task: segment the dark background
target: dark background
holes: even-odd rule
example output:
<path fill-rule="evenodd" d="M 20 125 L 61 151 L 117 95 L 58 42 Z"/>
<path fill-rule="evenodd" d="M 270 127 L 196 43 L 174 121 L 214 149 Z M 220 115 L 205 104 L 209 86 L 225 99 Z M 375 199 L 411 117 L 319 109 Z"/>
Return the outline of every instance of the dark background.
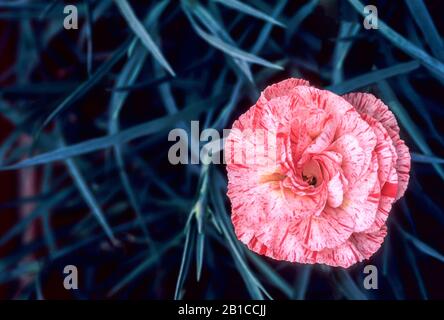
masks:
<path fill-rule="evenodd" d="M 269 16 L 279 11 L 275 17 L 287 27 L 283 28 L 214 1 L 128 1 L 141 22 L 148 16 L 145 27 L 177 75 L 173 78 L 150 53 L 130 66 L 127 43 L 137 37 L 113 1 L 0 1 L 0 167 L 49 152 L 50 157 L 36 166 L 0 171 L 0 299 L 168 299 L 176 298 L 231 299 L 267 298 L 250 274 L 276 299 L 444 299 L 443 171 L 437 163 L 444 157 L 442 97 L 444 74 L 438 63 L 427 64 L 429 56 L 444 64 L 442 1 L 376 1 L 365 3 L 377 6 L 380 20 L 408 40 L 409 44 L 386 36 L 383 29 L 365 30 L 362 25 L 363 17 L 346 1 L 242 1 Z M 229 219 L 230 208 L 225 194 L 226 172 L 223 165 L 211 166 L 207 174 L 198 165 L 169 165 L 167 131 L 181 125 L 177 120 L 163 125 L 152 120 L 169 118 L 178 111 L 203 105 L 203 112 L 182 117 L 187 127 L 190 120 L 199 120 L 208 127 L 226 128 L 253 104 L 264 87 L 289 77 L 302 77 L 316 86 L 337 92 L 366 91 L 374 93 L 389 105 L 400 123 L 401 135 L 413 154 L 410 184 L 404 198 L 395 204 L 388 221 L 388 235 L 382 247 L 371 259 L 346 269 L 278 262 L 249 252 L 234 236 Z M 94 141 L 97 150 L 69 159 L 61 144 L 70 146 L 108 135 L 115 92 L 126 92 L 115 132 L 144 124 L 145 135 L 120 145 L 120 156 L 102 141 Z M 241 56 L 261 45 L 254 55 L 280 66 L 282 70 L 249 63 L 250 79 L 231 55 L 205 40 L 185 14 L 188 9 L 200 28 L 228 47 L 241 49 Z M 74 3 L 79 9 L 79 30 L 63 30 L 63 6 Z M 363 267 L 367 264 L 377 265 L 379 273 L 379 289 L 370 291 L 363 289 Z M 77 266 L 79 273 L 79 290 L 66 291 L 63 287 L 63 268 L 70 264 Z M 197 219 L 192 207 L 200 199 L 206 200 L 203 217 Z M 116 240 L 110 241 L 96 215 L 103 216 Z M 205 173 L 209 180 L 209 190 L 203 194 L 198 185 Z M 209 28 L 200 12 L 203 7 L 217 25 Z M 138 42 L 133 49 L 143 56 L 144 47 Z M 411 53 L 411 47 L 421 51 L 426 60 Z M 55 149 L 62 157 L 52 162 Z M 125 70 L 135 77 L 125 81 Z M 203 231 L 199 233 L 197 223 L 203 223 Z M 195 279 L 201 265 L 201 280 Z M 219 233 L 213 222 L 224 230 Z"/>

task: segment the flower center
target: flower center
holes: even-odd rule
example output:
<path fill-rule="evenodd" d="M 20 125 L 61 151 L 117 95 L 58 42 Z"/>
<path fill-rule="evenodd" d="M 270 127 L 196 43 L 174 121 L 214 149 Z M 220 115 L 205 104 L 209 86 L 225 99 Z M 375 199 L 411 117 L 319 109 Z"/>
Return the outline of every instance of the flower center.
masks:
<path fill-rule="evenodd" d="M 320 167 L 318 162 L 312 159 L 311 159 L 304 164 L 302 170 L 302 179 L 308 184 L 312 186 L 317 186 L 320 181 L 321 177 Z"/>
<path fill-rule="evenodd" d="M 315 186 L 317 183 L 317 178 L 314 176 L 308 176 L 302 175 L 303 180 L 305 181 L 310 185 L 311 185 Z"/>

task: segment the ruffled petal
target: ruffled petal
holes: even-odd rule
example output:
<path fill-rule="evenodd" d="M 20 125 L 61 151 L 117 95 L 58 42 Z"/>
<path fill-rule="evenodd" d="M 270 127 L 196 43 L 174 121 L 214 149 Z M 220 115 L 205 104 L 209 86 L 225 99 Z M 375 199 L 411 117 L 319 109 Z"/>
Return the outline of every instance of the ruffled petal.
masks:
<path fill-rule="evenodd" d="M 363 113 L 362 117 L 372 128 L 376 136 L 377 140 L 375 151 L 377 155 L 379 168 L 378 169 L 378 180 L 382 186 L 389 177 L 392 167 L 396 164 L 397 156 L 395 148 L 391 139 L 386 129 L 382 125 L 373 118 Z"/>
<path fill-rule="evenodd" d="M 396 199 L 397 200 L 403 196 L 407 188 L 409 180 L 410 174 L 409 175 L 411 164 L 411 158 L 409 150 L 404 141 L 398 138 L 395 142 L 394 141 L 397 154 L 396 168 L 398 176 L 398 188 L 397 192 Z"/>
<path fill-rule="evenodd" d="M 372 233 L 377 231 L 382 228 L 386 221 L 388 217 L 390 211 L 395 200 L 395 197 L 397 193 L 397 188 L 398 184 L 397 182 L 398 176 L 396 172 L 395 168 L 392 168 L 390 174 L 381 191 L 381 195 L 376 214 L 374 222 L 371 227 L 364 231 L 367 233 Z"/>
<path fill-rule="evenodd" d="M 309 82 L 305 80 L 301 79 L 294 78 L 290 78 L 269 86 L 261 93 L 260 102 L 265 102 L 275 98 L 284 96 L 288 96 L 292 90 L 298 86 L 310 86 Z"/>
<path fill-rule="evenodd" d="M 313 159 L 318 161 L 320 164 L 324 179 L 329 180 L 333 178 L 341 168 L 343 159 L 342 155 L 340 153 L 333 151 L 329 151 L 327 150 L 317 155 L 313 155 Z M 345 191 L 348 185 L 348 181 L 341 172 L 341 177 L 344 189 Z"/>
<path fill-rule="evenodd" d="M 374 233 L 355 233 L 344 243 L 332 249 L 325 249 L 319 252 L 316 259 L 316 263 L 323 263 L 332 266 L 347 268 L 359 262 L 369 258 L 380 248 L 387 233 L 385 225 Z"/>
<path fill-rule="evenodd" d="M 311 215 L 318 215 L 323 209 L 327 200 L 327 194 L 326 190 L 321 190 L 314 194 L 299 195 L 287 188 L 283 188 L 282 195 L 292 215 L 288 218 L 295 219 L 299 219 Z"/>
<path fill-rule="evenodd" d="M 334 248 L 329 249 L 325 249 L 319 252 L 317 256 L 316 262 L 325 264 L 336 267 L 340 267 L 347 268 L 354 264 L 358 263 L 364 259 L 364 257 L 361 253 L 349 239 L 347 241 L 338 246 Z"/>
<path fill-rule="evenodd" d="M 366 114 L 381 123 L 387 131 L 395 147 L 397 156 L 396 167 L 399 182 L 396 200 L 402 196 L 407 188 L 408 182 L 409 181 L 410 161 L 411 161 L 409 151 L 403 140 L 400 139 L 399 134 L 399 127 L 395 117 L 393 114 L 383 102 L 372 95 L 367 93 L 351 93 L 343 96 L 348 101 L 356 108 L 356 110 L 362 114 Z"/>
<path fill-rule="evenodd" d="M 342 208 L 353 216 L 355 221 L 354 232 L 360 232 L 369 228 L 374 222 L 377 211 L 380 198 L 380 187 L 377 173 L 378 167 L 376 155 L 374 154 L 370 165 L 366 173 L 360 177 L 360 179 L 352 186 L 346 192 Z"/>
<path fill-rule="evenodd" d="M 393 114 L 384 103 L 373 95 L 369 93 L 350 93 L 343 96 L 343 98 L 349 102 L 360 114 L 366 114 L 377 120 L 379 122 L 386 128 L 389 133 L 399 133 L 399 127 L 396 120 L 395 116 Z"/>
<path fill-rule="evenodd" d="M 359 145 L 362 150 L 362 154 L 364 158 L 364 162 L 362 166 L 356 169 L 358 175 L 364 174 L 368 167 L 372 158 L 372 154 L 375 148 L 377 141 L 376 136 L 374 132 L 367 122 L 363 120 L 357 112 L 353 110 L 349 110 L 343 117 L 341 122 L 337 129 L 336 134 L 336 140 L 345 135 L 352 136 L 357 140 Z M 350 181 L 352 185 L 354 181 Z"/>
<path fill-rule="evenodd" d="M 387 233 L 387 228 L 384 224 L 379 230 L 371 233 L 366 233 L 362 232 L 353 234 L 351 240 L 354 244 L 357 249 L 361 252 L 365 259 L 369 258 L 380 248 Z"/>
<path fill-rule="evenodd" d="M 285 260 L 287 261 L 304 263 L 306 262 L 309 251 L 305 249 L 289 231 L 289 227 L 282 221 L 275 220 L 277 221 L 271 221 L 258 232 L 253 239 L 253 243 L 248 243 L 249 248 L 259 253 L 261 249 L 263 253 L 264 251 L 263 247 L 267 247 L 266 254 L 271 257 L 278 260 Z"/>
<path fill-rule="evenodd" d="M 329 118 L 325 123 L 323 131 L 316 137 L 313 141 L 305 150 L 301 157 L 300 161 L 304 162 L 308 159 L 314 154 L 320 153 L 327 149 L 332 142 L 336 131 L 337 123 L 333 118 Z"/>
<path fill-rule="evenodd" d="M 329 151 L 333 151 L 341 154 L 342 158 L 342 166 L 341 166 L 343 173 L 352 186 L 359 177 L 364 169 L 366 159 L 364 151 L 359 144 L 359 142 L 356 137 L 347 134 L 338 138 L 328 149 Z"/>
<path fill-rule="evenodd" d="M 343 201 L 344 193 L 343 186 L 340 174 L 339 172 L 329 181 L 328 186 L 328 202 L 327 202 L 330 207 L 335 208 L 341 205 Z"/>
<path fill-rule="evenodd" d="M 290 232 L 297 237 L 303 246 L 311 250 L 318 251 L 327 248 L 331 248 L 339 245 L 349 238 L 353 231 L 354 227 L 354 221 L 352 216 L 347 212 L 339 207 L 334 209 L 326 206 L 319 216 L 311 216 L 292 223 L 290 227 Z"/>

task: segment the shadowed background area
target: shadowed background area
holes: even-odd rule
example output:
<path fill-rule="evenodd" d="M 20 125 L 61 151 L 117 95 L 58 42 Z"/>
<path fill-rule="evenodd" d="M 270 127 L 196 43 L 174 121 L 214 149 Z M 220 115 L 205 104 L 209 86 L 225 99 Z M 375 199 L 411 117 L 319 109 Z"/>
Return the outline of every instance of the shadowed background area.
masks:
<path fill-rule="evenodd" d="M 319 0 L 299 1 L 181 0 L 140 1 L 120 0 L 50 1 L 0 0 L 0 298 L 7 299 L 187 299 L 246 298 L 303 299 L 444 299 L 444 218 L 443 205 L 444 153 L 442 93 L 444 80 L 443 1 L 406 1 Z M 233 121 L 256 101 L 260 91 L 268 85 L 289 77 L 308 79 L 312 85 L 341 94 L 353 91 L 371 92 L 384 101 L 396 115 L 401 128 L 401 137 L 410 148 L 413 162 L 409 187 L 404 197 L 396 203 L 388 220 L 388 234 L 382 247 L 372 258 L 346 269 L 279 262 L 253 253 L 236 239 L 230 219 L 230 207 L 226 194 L 226 171 L 223 165 L 171 165 L 168 160 L 168 132 L 175 127 L 190 130 L 190 120 L 200 120 L 200 128 L 230 128 Z M 368 263 L 378 267 L 379 290 L 366 290 L 363 286 L 363 269 Z M 373 4 L 378 10 L 378 29 L 364 29 L 363 6 Z M 78 290 L 65 290 L 63 268 L 74 264 L 78 270 Z M 65 5 L 75 5 L 78 12 L 78 29 L 64 29 Z"/>

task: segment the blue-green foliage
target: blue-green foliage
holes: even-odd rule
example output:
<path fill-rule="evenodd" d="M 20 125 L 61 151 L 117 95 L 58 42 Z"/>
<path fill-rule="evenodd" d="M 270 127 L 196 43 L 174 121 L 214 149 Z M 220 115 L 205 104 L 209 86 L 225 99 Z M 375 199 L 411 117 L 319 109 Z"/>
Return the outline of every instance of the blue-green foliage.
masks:
<path fill-rule="evenodd" d="M 42 299 L 59 297 L 52 279 L 67 264 L 76 264 L 82 273 L 80 289 L 72 298 L 140 298 L 369 299 L 442 298 L 442 290 L 435 288 L 434 279 L 443 278 L 443 196 L 444 163 L 442 94 L 444 79 L 443 25 L 439 15 L 444 6 L 435 3 L 428 7 L 426 1 L 376 1 L 379 17 L 378 29 L 365 30 L 362 24 L 364 3 L 359 0 L 338 1 L 166 0 L 160 1 L 78 0 L 79 30 L 63 29 L 63 1 L 0 1 L 0 117 L 7 125 L 0 133 L 0 180 L 3 190 L 14 187 L 2 182 L 26 169 L 43 178 L 35 180 L 35 194 L 28 197 L 7 197 L 0 205 L 0 249 L 0 276 L 0 288 L 7 287 L 11 297 Z M 189 130 L 189 120 L 198 120 L 207 127 L 226 128 L 256 100 L 261 89 L 269 84 L 289 77 L 303 77 L 315 85 L 341 94 L 353 91 L 371 91 L 388 104 L 400 123 L 402 136 L 412 152 L 412 178 L 405 197 L 395 205 L 388 221 L 388 235 L 380 251 L 368 262 L 362 262 L 347 270 L 275 261 L 253 253 L 237 240 L 231 223 L 225 169 L 222 165 L 169 165 L 167 132 L 175 127 Z M 370 262 L 379 268 L 379 290 L 366 290 L 362 284 L 364 266 Z M 25 216 L 18 217 L 19 210 L 27 206 L 31 208 Z M 31 231 L 32 241 L 24 240 Z"/>

